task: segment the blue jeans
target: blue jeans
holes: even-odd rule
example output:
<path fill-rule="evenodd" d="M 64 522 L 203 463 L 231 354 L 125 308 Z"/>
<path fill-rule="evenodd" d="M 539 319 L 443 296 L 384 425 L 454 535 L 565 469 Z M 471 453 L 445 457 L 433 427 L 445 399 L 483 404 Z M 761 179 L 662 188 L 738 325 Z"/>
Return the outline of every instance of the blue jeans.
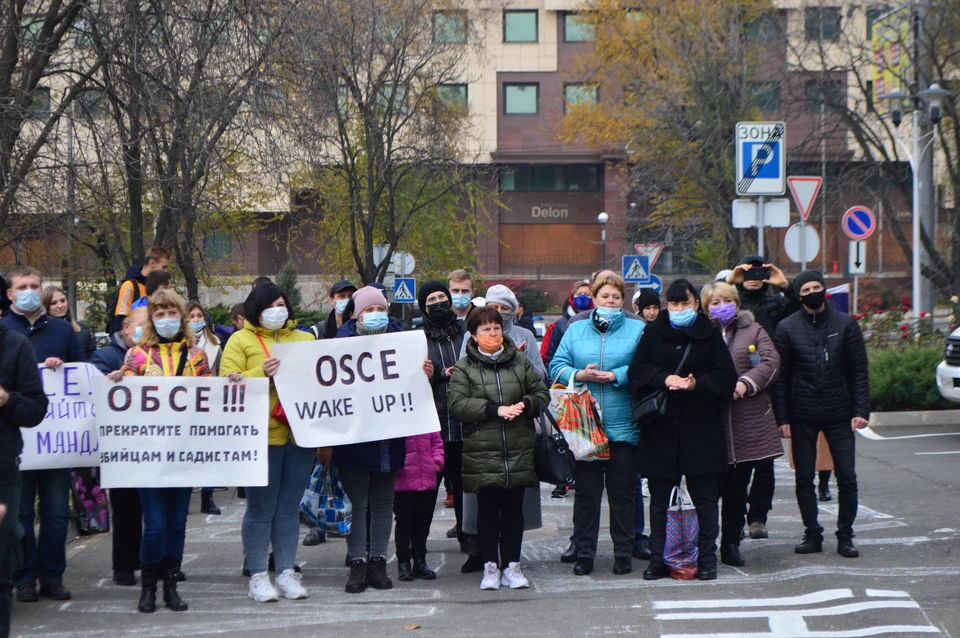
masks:
<path fill-rule="evenodd" d="M 635 531 L 635 543 L 644 540 L 648 540 L 648 536 L 644 533 L 645 523 L 644 500 L 642 490 L 642 475 L 637 472 L 636 479 L 635 514 L 634 533 Z"/>
<path fill-rule="evenodd" d="M 386 557 L 392 528 L 394 493 L 397 471 L 385 472 L 372 472 L 338 468 L 338 472 L 342 487 L 352 504 L 352 525 L 351 532 L 347 539 L 349 560 Z M 367 524 L 367 516 L 368 508 L 370 513 L 369 553 L 366 544 L 368 535 Z"/>
<path fill-rule="evenodd" d="M 185 541 L 186 524 L 192 488 L 139 488 L 138 492 L 140 499 L 144 524 L 140 553 L 141 564 L 156 565 L 166 557 L 182 559 Z"/>
<path fill-rule="evenodd" d="M 65 547 L 69 518 L 70 469 L 21 471 L 22 489 L 19 508 L 19 521 L 25 534 L 20 542 L 24 557 L 23 567 L 15 572 L 15 586 L 36 582 L 39 576 L 41 586 L 62 582 L 62 576 L 66 566 L 66 554 Z M 35 513 L 34 503 L 39 494 L 39 505 L 40 530 L 38 538 L 34 532 Z"/>
<path fill-rule="evenodd" d="M 277 573 L 293 568 L 299 539 L 299 505 L 314 466 L 315 449 L 299 447 L 288 441 L 285 445 L 269 445 L 268 450 L 268 485 L 264 487 L 246 487 L 247 505 L 242 524 L 242 538 L 243 548 L 251 575 L 267 571 L 268 550 L 272 543 Z"/>

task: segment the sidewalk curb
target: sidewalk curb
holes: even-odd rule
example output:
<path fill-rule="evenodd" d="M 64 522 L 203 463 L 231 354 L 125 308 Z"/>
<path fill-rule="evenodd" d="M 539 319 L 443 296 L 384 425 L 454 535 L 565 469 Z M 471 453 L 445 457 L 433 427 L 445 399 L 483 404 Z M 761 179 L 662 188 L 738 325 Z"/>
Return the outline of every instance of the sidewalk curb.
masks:
<path fill-rule="evenodd" d="M 936 410 L 932 411 L 874 412 L 871 416 L 869 425 L 873 427 L 914 426 L 960 424 L 960 410 Z"/>

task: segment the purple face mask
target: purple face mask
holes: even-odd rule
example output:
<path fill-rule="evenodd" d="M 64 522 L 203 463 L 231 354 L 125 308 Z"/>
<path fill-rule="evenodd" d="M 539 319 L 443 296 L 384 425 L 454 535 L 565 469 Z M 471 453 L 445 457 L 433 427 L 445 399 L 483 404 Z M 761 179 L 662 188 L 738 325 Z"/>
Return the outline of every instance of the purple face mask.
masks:
<path fill-rule="evenodd" d="M 710 306 L 710 312 L 712 316 L 718 319 L 722 326 L 727 326 L 733 319 L 736 313 L 736 306 L 732 303 L 727 303 L 716 306 Z"/>

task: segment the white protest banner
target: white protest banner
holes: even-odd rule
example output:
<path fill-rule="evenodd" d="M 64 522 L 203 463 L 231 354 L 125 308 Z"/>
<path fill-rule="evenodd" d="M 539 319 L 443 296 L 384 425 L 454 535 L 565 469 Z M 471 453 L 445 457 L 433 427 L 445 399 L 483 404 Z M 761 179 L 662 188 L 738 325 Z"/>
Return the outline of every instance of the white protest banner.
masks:
<path fill-rule="evenodd" d="M 226 485 L 265 486 L 268 480 L 267 446 L 268 442 L 269 388 L 267 379 L 246 379 L 239 383 L 232 383 L 224 377 L 126 377 L 118 384 L 104 377 L 93 381 L 93 396 L 96 407 L 100 449 L 101 485 L 108 488 L 125 487 L 185 487 Z"/>
<path fill-rule="evenodd" d="M 422 366 L 427 357 L 426 337 L 421 330 L 370 336 L 273 345 L 271 353 L 282 361 L 274 378 L 281 402 L 297 443 L 306 447 L 321 447 L 380 440 L 439 431 L 440 427 L 430 384 Z"/>
<path fill-rule="evenodd" d="M 91 378 L 103 376 L 95 366 L 85 363 L 66 363 L 54 370 L 39 366 L 42 382 L 49 402 L 45 418 L 36 428 L 20 428 L 24 444 L 20 464 L 20 470 L 34 470 L 97 466 L 99 462 L 98 443 L 91 386 Z"/>

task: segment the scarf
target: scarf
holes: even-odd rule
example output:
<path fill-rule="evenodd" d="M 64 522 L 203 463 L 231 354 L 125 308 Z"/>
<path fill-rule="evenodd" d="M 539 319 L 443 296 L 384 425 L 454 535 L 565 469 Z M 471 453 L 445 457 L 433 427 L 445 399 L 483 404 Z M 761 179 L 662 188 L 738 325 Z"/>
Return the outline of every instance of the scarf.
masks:
<path fill-rule="evenodd" d="M 359 336 L 365 336 L 385 333 L 390 324 L 389 325 L 389 320 L 387 326 L 383 329 L 379 331 L 373 331 L 367 328 L 363 322 L 358 318 L 356 324 L 356 329 Z"/>

